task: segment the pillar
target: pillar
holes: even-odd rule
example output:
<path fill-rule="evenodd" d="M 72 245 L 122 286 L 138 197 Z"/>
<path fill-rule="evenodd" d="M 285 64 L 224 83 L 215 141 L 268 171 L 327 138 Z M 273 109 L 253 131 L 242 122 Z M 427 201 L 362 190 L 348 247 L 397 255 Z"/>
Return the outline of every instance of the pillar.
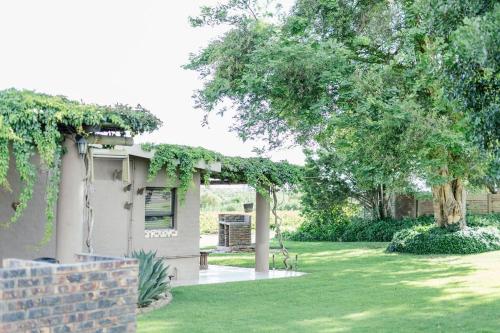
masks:
<path fill-rule="evenodd" d="M 56 257 L 62 263 L 74 262 L 74 254 L 82 252 L 84 238 L 83 225 L 84 201 L 84 189 L 85 167 L 84 160 L 79 154 L 74 138 L 67 137 L 64 142 L 65 152 L 61 161 L 61 171 L 59 197 L 57 207 L 56 232 Z"/>
<path fill-rule="evenodd" d="M 269 237 L 270 229 L 269 225 L 270 211 L 270 205 L 269 198 L 267 198 L 258 192 L 257 191 L 256 198 L 256 233 L 255 256 L 255 272 L 266 273 L 269 271 Z"/>

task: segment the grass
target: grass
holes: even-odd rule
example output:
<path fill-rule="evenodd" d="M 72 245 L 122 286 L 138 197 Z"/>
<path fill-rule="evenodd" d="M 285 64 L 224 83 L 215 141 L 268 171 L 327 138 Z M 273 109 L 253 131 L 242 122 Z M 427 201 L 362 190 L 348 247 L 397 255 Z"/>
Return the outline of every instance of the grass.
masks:
<path fill-rule="evenodd" d="M 467 256 L 416 256 L 384 253 L 387 243 L 310 243 L 288 242 L 291 253 L 299 253 L 299 270 L 311 273 L 302 277 L 261 281 L 239 282 L 216 285 L 181 287 L 173 289 L 174 301 L 167 307 L 139 317 L 138 322 L 138 333 L 165 332 L 400 332 L 500 332 L 500 251 Z M 252 254 L 229 254 L 210 257 L 210 263 L 250 267 L 254 264 Z"/>

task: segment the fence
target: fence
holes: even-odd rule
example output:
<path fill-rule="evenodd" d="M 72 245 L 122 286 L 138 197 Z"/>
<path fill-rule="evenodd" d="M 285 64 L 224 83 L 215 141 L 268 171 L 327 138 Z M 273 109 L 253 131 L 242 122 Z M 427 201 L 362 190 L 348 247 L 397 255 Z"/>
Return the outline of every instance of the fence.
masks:
<path fill-rule="evenodd" d="M 433 215 L 433 205 L 432 200 L 421 200 L 408 196 L 401 195 L 396 198 L 395 207 L 395 218 L 410 217 L 417 217 L 425 215 Z M 467 194 L 467 212 L 470 213 L 481 214 L 496 213 L 500 213 L 500 194 L 482 193 L 478 194 Z"/>

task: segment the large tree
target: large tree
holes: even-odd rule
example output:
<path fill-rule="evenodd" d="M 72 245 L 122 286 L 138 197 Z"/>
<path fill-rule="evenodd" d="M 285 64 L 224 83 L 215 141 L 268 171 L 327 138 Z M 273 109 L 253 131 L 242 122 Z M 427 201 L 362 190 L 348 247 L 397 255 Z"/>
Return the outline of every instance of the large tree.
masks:
<path fill-rule="evenodd" d="M 428 0 L 404 1 L 298 0 L 289 13 L 277 15 L 262 8 L 256 0 L 232 0 L 216 7 L 203 9 L 199 17 L 192 19 L 193 25 L 214 24 L 227 24 L 231 26 L 226 34 L 192 57 L 187 67 L 200 72 L 206 85 L 195 94 L 198 106 L 209 113 L 230 102 L 235 109 L 234 129 L 245 139 L 258 136 L 266 138 L 272 148 L 292 137 L 300 144 L 311 143 L 332 155 L 362 191 L 377 190 L 379 218 L 387 215 L 387 194 L 411 188 L 415 178 L 424 178 L 433 189 L 436 221 L 442 226 L 458 223 L 465 226 L 465 184 L 472 175 L 481 175 L 498 150 L 498 126 L 491 122 L 498 122 L 498 19 L 500 6 L 490 1 Z M 481 36 L 481 42 L 474 41 L 473 35 Z M 479 46 L 482 56 L 477 56 Z"/>

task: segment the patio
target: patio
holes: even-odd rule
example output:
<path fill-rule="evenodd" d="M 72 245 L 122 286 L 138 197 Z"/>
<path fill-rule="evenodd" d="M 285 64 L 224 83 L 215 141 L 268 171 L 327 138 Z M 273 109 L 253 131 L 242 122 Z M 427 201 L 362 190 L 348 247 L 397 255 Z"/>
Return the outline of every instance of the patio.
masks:
<path fill-rule="evenodd" d="M 172 287 L 183 286 L 196 285 L 213 284 L 231 282 L 260 280 L 267 279 L 286 278 L 304 276 L 306 273 L 301 272 L 278 270 L 269 270 L 269 272 L 256 272 L 254 268 L 246 268 L 229 266 L 209 265 L 207 270 L 200 270 L 199 277 L 197 280 L 184 280 L 172 281 Z"/>

